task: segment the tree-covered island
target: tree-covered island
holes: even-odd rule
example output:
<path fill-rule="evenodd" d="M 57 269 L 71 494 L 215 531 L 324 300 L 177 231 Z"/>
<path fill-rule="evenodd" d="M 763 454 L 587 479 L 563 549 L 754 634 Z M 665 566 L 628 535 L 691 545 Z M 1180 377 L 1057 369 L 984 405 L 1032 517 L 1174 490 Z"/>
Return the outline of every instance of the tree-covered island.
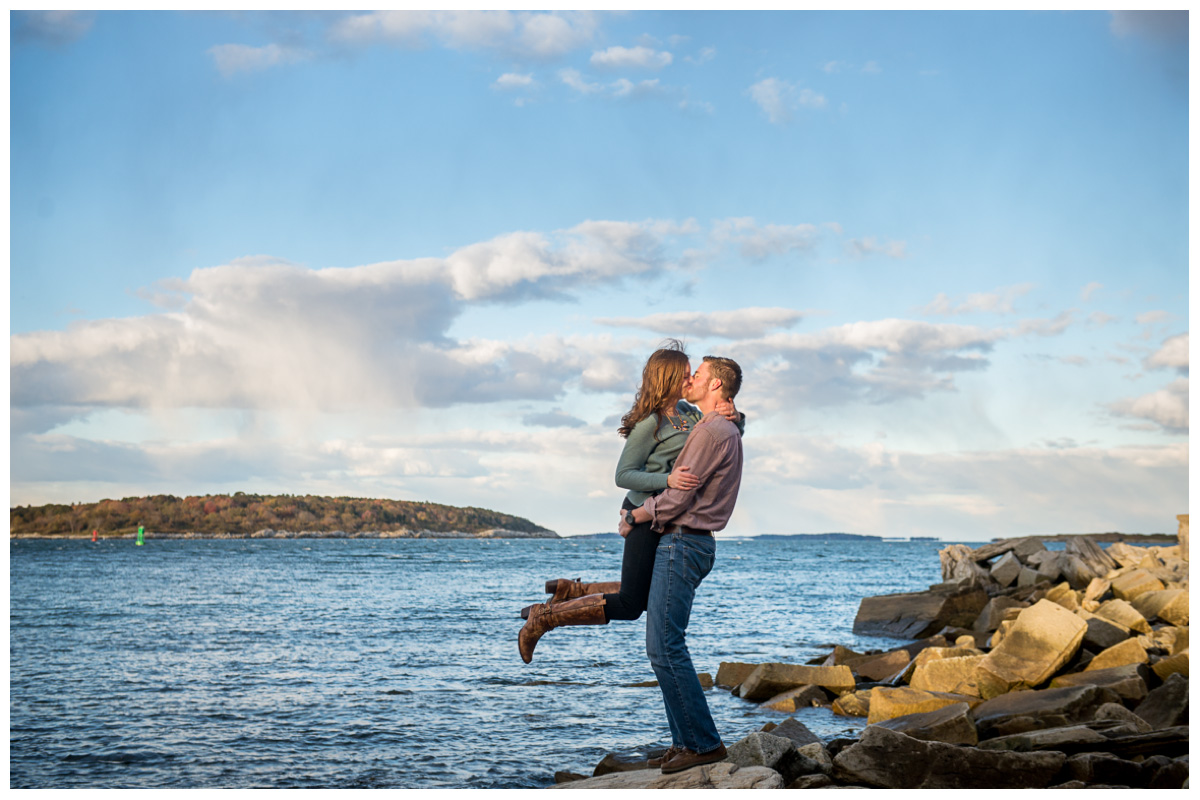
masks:
<path fill-rule="evenodd" d="M 102 536 L 131 535 L 142 525 L 149 534 L 173 537 L 217 538 L 370 537 L 458 538 L 467 537 L 558 538 L 557 534 L 523 518 L 482 508 L 449 506 L 434 503 L 383 499 L 287 495 L 266 496 L 239 492 L 232 495 L 127 497 L 119 500 L 106 499 L 95 503 L 53 504 L 38 506 L 18 506 L 10 509 L 10 537 L 90 537 L 95 530 Z"/>

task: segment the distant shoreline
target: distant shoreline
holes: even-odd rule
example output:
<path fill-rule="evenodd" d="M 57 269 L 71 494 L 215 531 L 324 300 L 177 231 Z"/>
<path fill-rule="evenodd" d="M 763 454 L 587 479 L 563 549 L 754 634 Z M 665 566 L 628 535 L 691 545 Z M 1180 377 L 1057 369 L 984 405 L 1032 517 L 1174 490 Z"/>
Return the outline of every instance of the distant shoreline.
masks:
<path fill-rule="evenodd" d="M 565 538 L 552 531 L 537 531 L 533 532 L 492 529 L 477 532 L 412 530 L 347 532 L 295 531 L 265 529 L 251 533 L 171 532 L 146 531 L 144 535 L 147 540 L 281 540 L 304 539 L 560 539 Z M 93 535 L 89 533 L 27 533 L 11 534 L 9 539 L 56 539 L 91 540 Z M 116 531 L 99 535 L 98 539 L 136 539 L 136 532 Z"/>

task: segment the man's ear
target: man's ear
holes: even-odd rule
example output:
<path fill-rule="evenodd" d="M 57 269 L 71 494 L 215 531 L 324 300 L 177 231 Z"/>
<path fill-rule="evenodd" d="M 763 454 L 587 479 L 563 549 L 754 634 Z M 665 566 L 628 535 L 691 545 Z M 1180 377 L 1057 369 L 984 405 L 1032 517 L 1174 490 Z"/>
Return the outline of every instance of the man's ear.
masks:
<path fill-rule="evenodd" d="M 709 388 L 710 392 L 717 393 L 723 384 L 721 380 L 714 378 L 709 381 Z"/>

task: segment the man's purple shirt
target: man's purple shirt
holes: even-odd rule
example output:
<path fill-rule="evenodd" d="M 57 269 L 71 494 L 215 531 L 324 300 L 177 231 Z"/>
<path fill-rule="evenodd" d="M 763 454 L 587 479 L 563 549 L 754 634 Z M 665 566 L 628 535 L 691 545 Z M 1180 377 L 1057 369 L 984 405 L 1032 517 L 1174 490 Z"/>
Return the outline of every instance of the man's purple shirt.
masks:
<path fill-rule="evenodd" d="M 692 475 L 700 479 L 700 485 L 694 490 L 666 489 L 660 494 L 647 500 L 642 507 L 651 515 L 653 530 L 661 533 L 667 526 L 673 524 L 714 532 L 724 529 L 732 514 L 740 486 L 743 458 L 741 437 L 736 426 L 723 416 L 714 411 L 705 415 L 692 431 L 675 463 L 675 467 L 688 466 Z"/>

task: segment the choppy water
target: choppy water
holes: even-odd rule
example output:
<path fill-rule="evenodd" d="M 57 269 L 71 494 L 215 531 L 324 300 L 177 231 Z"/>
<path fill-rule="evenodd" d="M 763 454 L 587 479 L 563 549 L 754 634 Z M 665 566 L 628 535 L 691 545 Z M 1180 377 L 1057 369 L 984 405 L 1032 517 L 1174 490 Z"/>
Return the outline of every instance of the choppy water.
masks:
<path fill-rule="evenodd" d="M 13 540 L 10 546 L 10 787 L 295 787 L 506 788 L 546 786 L 560 768 L 588 774 L 606 752 L 670 743 L 658 689 L 624 686 L 655 678 L 644 654 L 644 620 L 554 630 L 541 640 L 532 665 L 522 664 L 516 646 L 520 606 L 543 600 L 542 583 L 550 577 L 618 578 L 622 543 L 615 540 L 271 540 L 149 541 L 141 548 L 128 541 Z M 807 661 L 835 642 L 859 649 L 888 647 L 892 640 L 856 637 L 850 630 L 861 596 L 922 589 L 940 580 L 936 543 L 792 541 L 719 540 L 716 566 L 697 597 L 688 639 L 698 669 L 715 674 L 720 661 Z M 766 711 L 715 688 L 707 698 L 727 745 L 783 714 Z M 863 721 L 810 708 L 797 716 L 824 739 L 862 728 Z"/>

